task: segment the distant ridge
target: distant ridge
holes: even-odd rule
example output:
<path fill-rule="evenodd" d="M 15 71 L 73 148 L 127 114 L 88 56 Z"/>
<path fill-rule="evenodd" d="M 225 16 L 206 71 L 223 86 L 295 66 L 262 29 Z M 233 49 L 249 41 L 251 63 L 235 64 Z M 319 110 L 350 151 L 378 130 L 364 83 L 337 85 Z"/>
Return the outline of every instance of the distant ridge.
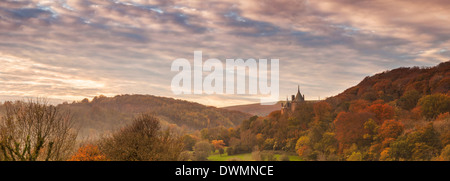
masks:
<path fill-rule="evenodd" d="M 149 113 L 154 115 L 159 118 L 163 127 L 174 127 L 181 130 L 187 131 L 200 130 L 204 128 L 222 127 L 233 127 L 239 125 L 241 121 L 250 117 L 251 115 L 243 112 L 230 110 L 208 106 L 193 102 L 171 98 L 148 95 L 119 95 L 112 97 L 108 97 L 101 95 L 95 97 L 91 102 L 87 99 L 77 102 L 60 104 L 59 107 L 72 113 L 77 126 L 80 126 L 80 135 L 97 135 L 118 129 L 130 123 L 133 118 L 143 113 Z"/>
<path fill-rule="evenodd" d="M 251 104 L 239 105 L 223 107 L 221 108 L 233 111 L 238 111 L 246 113 L 253 115 L 262 116 L 266 116 L 272 112 L 281 109 L 281 101 L 273 105 L 262 105 L 259 103 Z"/>
<path fill-rule="evenodd" d="M 233 106 L 221 107 L 221 108 L 232 111 L 238 111 L 252 115 L 256 115 L 262 117 L 269 115 L 270 113 L 274 111 L 278 111 L 282 109 L 281 103 L 285 103 L 287 101 L 280 101 L 273 105 L 261 105 L 260 103 L 250 104 L 237 105 Z M 320 100 L 305 100 L 305 102 L 317 102 Z"/>

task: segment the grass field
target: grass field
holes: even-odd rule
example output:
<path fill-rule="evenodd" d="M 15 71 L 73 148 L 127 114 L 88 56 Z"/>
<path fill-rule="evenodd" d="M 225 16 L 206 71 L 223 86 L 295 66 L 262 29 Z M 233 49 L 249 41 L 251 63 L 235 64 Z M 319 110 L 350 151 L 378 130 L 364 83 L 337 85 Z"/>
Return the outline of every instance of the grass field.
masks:
<path fill-rule="evenodd" d="M 227 161 L 231 160 L 248 161 L 255 161 L 252 157 L 252 153 L 247 153 L 232 155 L 227 155 L 227 153 L 220 155 L 216 150 L 216 152 L 209 156 L 208 159 L 208 160 L 213 161 Z M 289 159 L 289 161 L 302 161 L 302 160 L 299 156 L 293 155 L 288 155 Z M 279 153 L 273 154 L 278 161 L 280 156 L 281 158 L 282 153 Z"/>

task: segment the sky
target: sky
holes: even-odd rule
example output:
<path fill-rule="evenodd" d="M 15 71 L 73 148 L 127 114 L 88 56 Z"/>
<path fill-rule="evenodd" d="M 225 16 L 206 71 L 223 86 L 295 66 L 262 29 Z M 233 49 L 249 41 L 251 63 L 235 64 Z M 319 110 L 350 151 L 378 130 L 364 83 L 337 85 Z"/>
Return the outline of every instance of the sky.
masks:
<path fill-rule="evenodd" d="M 228 58 L 280 59 L 280 100 L 297 92 L 297 84 L 308 101 L 335 95 L 360 82 L 364 77 L 399 67 L 422 66 L 433 66 L 450 59 L 450 1 L 446 0 L 344 0 L 340 1 L 330 0 L 313 1 L 301 0 L 176 0 L 35 0 L 1 0 L 0 5 L 0 101 L 20 99 L 31 97 L 44 97 L 54 102 L 79 100 L 100 95 L 112 96 L 122 94 L 148 94 L 187 100 L 218 107 L 259 102 L 259 95 L 175 95 L 171 90 L 171 80 L 178 73 L 170 71 L 172 62 L 179 57 L 193 61 L 193 51 L 202 51 L 204 59 L 215 58 L 224 61 Z"/>

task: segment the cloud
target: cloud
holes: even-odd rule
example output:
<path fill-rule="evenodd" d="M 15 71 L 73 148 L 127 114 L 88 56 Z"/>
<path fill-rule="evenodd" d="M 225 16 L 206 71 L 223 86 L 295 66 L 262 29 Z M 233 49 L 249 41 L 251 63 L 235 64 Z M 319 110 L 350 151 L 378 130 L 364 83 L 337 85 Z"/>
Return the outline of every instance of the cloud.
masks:
<path fill-rule="evenodd" d="M 171 93 L 170 82 L 176 72 L 170 72 L 171 62 L 177 58 L 185 58 L 193 62 L 193 51 L 202 49 L 204 58 L 218 58 L 222 60 L 229 58 L 280 58 L 280 100 L 296 91 L 296 85 L 300 84 L 307 99 L 323 98 L 334 95 L 357 83 L 367 75 L 402 66 L 430 66 L 450 59 L 450 24 L 446 23 L 450 17 L 450 3 L 441 0 L 421 1 L 383 1 L 357 1 L 257 0 L 215 0 L 211 1 L 195 0 L 111 0 L 59 1 L 27 0 L 17 1 L 7 0 L 0 2 L 0 59 L 2 66 L 0 73 L 0 82 L 4 85 L 0 93 L 0 100 L 32 96 L 43 96 L 58 100 L 78 100 L 85 97 L 91 98 L 100 94 L 110 95 L 139 93 L 181 98 L 217 106 L 255 102 L 259 100 L 258 96 L 244 95 L 176 96 Z"/>

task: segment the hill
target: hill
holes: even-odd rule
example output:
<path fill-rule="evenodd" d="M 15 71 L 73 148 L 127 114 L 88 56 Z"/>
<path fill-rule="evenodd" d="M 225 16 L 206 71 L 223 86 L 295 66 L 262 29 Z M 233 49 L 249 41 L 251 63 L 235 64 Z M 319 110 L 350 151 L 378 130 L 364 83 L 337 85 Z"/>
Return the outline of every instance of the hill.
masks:
<path fill-rule="evenodd" d="M 450 60 L 433 67 L 410 67 L 412 68 L 404 67 L 395 69 L 367 77 L 358 84 L 331 98 L 332 99 L 338 99 L 342 102 L 360 99 L 372 101 L 380 99 L 386 102 L 392 101 L 399 98 L 406 92 L 410 90 L 416 90 L 420 94 L 425 95 L 438 93 L 449 94 L 450 92 Z"/>
<path fill-rule="evenodd" d="M 162 126 L 169 126 L 186 131 L 199 130 L 203 128 L 223 126 L 224 127 L 233 127 L 240 124 L 242 120 L 246 119 L 251 116 L 245 113 L 208 106 L 192 102 L 170 98 L 147 95 L 118 95 L 114 97 L 97 96 L 91 101 L 85 99 L 79 102 L 65 103 L 58 105 L 62 110 L 68 110 L 73 114 L 73 118 L 76 124 L 80 129 L 79 134 L 81 137 L 94 136 L 94 137 L 120 128 L 131 122 L 132 118 L 142 113 L 149 113 L 153 114 L 161 120 Z"/>
<path fill-rule="evenodd" d="M 382 160 L 386 161 L 415 160 L 450 160 L 450 60 L 433 67 L 424 67 L 398 68 L 367 77 L 358 84 L 337 95 L 318 102 L 305 102 L 297 106 L 295 111 L 283 114 L 277 110 L 264 117 L 252 117 L 242 122 L 238 128 L 229 130 L 221 135 L 206 135 L 210 140 L 223 139 L 228 147 L 227 151 L 228 155 L 252 152 L 256 148 L 260 150 L 279 150 L 296 153 L 304 160 Z"/>
<path fill-rule="evenodd" d="M 221 108 L 234 111 L 239 111 L 253 115 L 262 116 L 266 116 L 272 112 L 276 110 L 280 110 L 281 106 L 281 102 L 277 102 L 276 104 L 272 105 L 261 105 L 260 103 L 252 104 L 239 105 L 224 107 Z"/>

